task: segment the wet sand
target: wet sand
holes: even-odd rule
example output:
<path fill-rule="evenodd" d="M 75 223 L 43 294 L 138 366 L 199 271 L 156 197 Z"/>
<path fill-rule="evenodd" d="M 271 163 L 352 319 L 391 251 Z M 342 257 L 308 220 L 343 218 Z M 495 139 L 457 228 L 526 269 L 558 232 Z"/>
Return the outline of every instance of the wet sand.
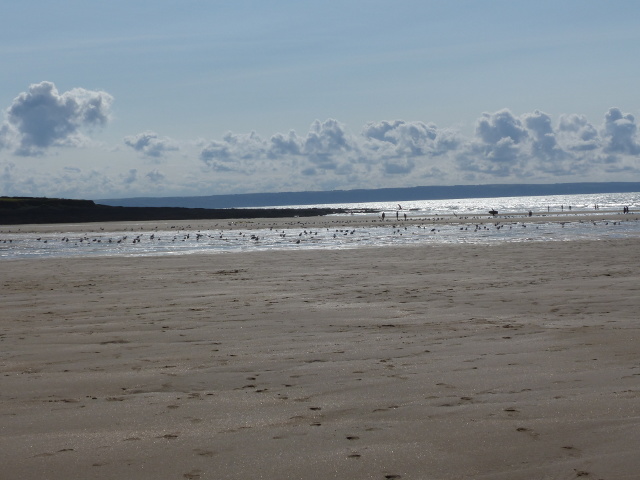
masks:
<path fill-rule="evenodd" d="M 406 247 L 127 258 L 93 258 L 14 260 L 1 263 L 2 309 L 0 324 L 0 462 L 3 478 L 96 479 L 284 479 L 318 478 L 359 479 L 512 479 L 553 478 L 637 479 L 640 474 L 640 358 L 639 289 L 640 239 L 512 244 L 491 246 L 435 245 Z"/>

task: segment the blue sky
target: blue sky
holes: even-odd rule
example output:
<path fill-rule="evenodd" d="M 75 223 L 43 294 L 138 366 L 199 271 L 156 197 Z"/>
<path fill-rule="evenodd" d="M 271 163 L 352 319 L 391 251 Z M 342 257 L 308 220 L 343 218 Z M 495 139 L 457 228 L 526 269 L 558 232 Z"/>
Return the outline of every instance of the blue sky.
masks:
<path fill-rule="evenodd" d="M 637 131 L 640 34 L 640 4 L 636 1 L 340 1 L 116 1 L 106 2 L 25 0 L 0 4 L 0 87 L 0 194 L 98 198 L 392 187 L 424 185 L 593 181 L 640 181 L 640 138 Z"/>

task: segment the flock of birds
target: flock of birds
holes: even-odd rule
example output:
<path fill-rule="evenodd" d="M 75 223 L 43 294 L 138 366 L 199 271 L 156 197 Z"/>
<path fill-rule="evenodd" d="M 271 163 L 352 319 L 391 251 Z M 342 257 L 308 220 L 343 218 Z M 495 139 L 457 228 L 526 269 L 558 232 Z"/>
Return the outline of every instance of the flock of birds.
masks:
<path fill-rule="evenodd" d="M 87 253 L 87 247 L 92 246 L 91 253 L 124 254 L 168 253 L 194 249 L 227 251 L 259 245 L 265 248 L 281 248 L 302 244 L 331 247 L 353 245 L 376 245 L 402 242 L 397 238 L 408 236 L 418 240 L 443 234 L 453 241 L 462 234 L 467 238 L 466 232 L 499 239 L 501 232 L 526 229 L 528 225 L 521 218 L 512 220 L 507 217 L 489 220 L 458 216 L 456 224 L 442 217 L 415 219 L 405 222 L 382 222 L 375 220 L 354 222 L 355 225 L 345 225 L 342 220 L 333 220 L 340 225 L 328 227 L 325 219 L 320 228 L 301 221 L 259 228 L 255 226 L 242 229 L 231 222 L 221 227 L 217 224 L 208 228 L 187 226 L 179 227 L 174 226 L 167 230 L 144 230 L 135 232 L 133 227 L 127 232 L 95 232 L 74 236 L 70 234 L 40 234 L 36 237 L 11 231 L 3 233 L 4 238 L 0 237 L 0 256 L 8 256 L 10 249 L 22 249 L 24 254 L 52 255 L 61 254 Z M 530 222 L 528 226 L 547 232 L 554 228 L 570 225 L 622 225 L 622 221 L 579 219 L 575 221 Z M 625 222 L 632 221 L 632 217 L 625 217 Z"/>

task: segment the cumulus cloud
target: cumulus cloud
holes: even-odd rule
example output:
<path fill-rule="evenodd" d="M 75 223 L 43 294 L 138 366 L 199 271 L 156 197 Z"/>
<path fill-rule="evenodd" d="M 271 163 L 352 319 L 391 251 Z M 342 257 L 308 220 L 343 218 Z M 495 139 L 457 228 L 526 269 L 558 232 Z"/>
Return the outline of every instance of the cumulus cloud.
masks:
<path fill-rule="evenodd" d="M 242 134 L 227 133 L 221 141 L 215 140 L 205 144 L 200 153 L 200 159 L 211 169 L 220 172 L 237 172 L 248 174 L 255 172 L 260 166 L 265 167 L 269 164 L 275 167 L 291 167 L 291 163 L 308 162 L 307 168 L 302 170 L 302 174 L 312 174 L 322 170 L 340 171 L 348 168 L 349 160 L 353 155 L 357 155 L 357 146 L 343 126 L 335 120 L 329 119 L 323 122 L 316 121 L 312 124 L 307 135 L 302 137 L 291 131 L 287 134 L 276 133 L 269 140 L 265 140 L 256 133 Z"/>
<path fill-rule="evenodd" d="M 532 113 L 522 115 L 523 121 L 530 133 L 531 143 L 531 157 L 537 160 L 538 168 L 541 172 L 556 175 L 569 175 L 577 166 L 575 162 L 567 161 L 571 159 L 571 155 L 564 150 L 558 143 L 556 132 L 554 131 L 551 117 L 547 114 L 537 110 Z"/>
<path fill-rule="evenodd" d="M 124 142 L 125 144 L 146 157 L 157 160 L 165 156 L 166 153 L 172 151 L 177 151 L 179 148 L 176 142 L 169 138 L 165 137 L 159 137 L 157 133 L 151 131 L 147 131 L 137 135 L 124 137 Z"/>
<path fill-rule="evenodd" d="M 631 114 L 623 114 L 619 108 L 610 108 L 605 117 L 604 131 L 605 145 L 604 152 L 615 153 L 624 153 L 634 155 L 640 154 L 640 146 L 637 140 L 637 127 L 635 123 L 635 117 Z"/>
<path fill-rule="evenodd" d="M 597 130 L 587 119 L 584 115 L 572 114 L 560 116 L 558 128 L 558 134 L 565 149 L 578 152 L 583 151 L 592 151 L 600 147 L 600 138 Z"/>
<path fill-rule="evenodd" d="M 497 144 L 509 138 L 511 144 L 519 144 L 528 134 L 521 121 L 517 118 L 507 109 L 503 109 L 494 113 L 483 113 L 480 119 L 478 119 L 476 126 L 476 134 L 485 144 Z"/>
<path fill-rule="evenodd" d="M 270 158 L 279 158 L 283 156 L 293 156 L 301 154 L 302 145 L 301 141 L 292 129 L 288 134 L 277 133 L 272 136 L 267 150 Z"/>
<path fill-rule="evenodd" d="M 377 159 L 383 169 L 384 174 L 397 176 L 406 175 L 418 170 L 423 178 L 438 176 L 440 160 L 436 158 L 456 150 L 460 143 L 459 134 L 449 129 L 441 129 L 432 123 L 426 124 L 422 122 L 408 122 L 401 120 L 372 122 L 365 125 L 361 133 L 364 143 L 361 149 L 366 159 Z"/>
<path fill-rule="evenodd" d="M 236 134 L 229 132 L 223 137 L 222 141 L 211 141 L 200 151 L 200 159 L 213 170 L 221 172 L 241 172 L 245 174 L 250 174 L 255 171 L 254 166 L 263 161 L 268 148 L 267 142 L 254 132 L 247 134 Z"/>
<path fill-rule="evenodd" d="M 332 119 L 328 119 L 323 122 L 316 120 L 312 125 L 304 141 L 302 151 L 308 161 L 313 164 L 313 170 L 319 169 L 324 170 L 339 170 L 344 173 L 349 170 L 348 165 L 353 153 L 358 151 L 358 146 L 345 129 L 343 125 L 336 120 Z"/>
<path fill-rule="evenodd" d="M 411 156 L 424 155 L 434 151 L 434 143 L 438 135 L 438 128 L 433 124 L 425 124 L 421 122 L 407 122 L 400 120 L 393 121 L 384 121 L 376 123 L 369 123 L 362 129 L 362 135 L 367 139 L 372 142 L 371 147 L 375 149 L 380 149 L 393 156 Z"/>
<path fill-rule="evenodd" d="M 476 123 L 475 136 L 462 144 L 461 148 L 456 151 L 454 155 L 457 166 L 461 171 L 469 173 L 467 178 L 471 179 L 478 175 L 488 177 L 501 178 L 523 174 L 525 140 L 529 140 L 529 134 L 521 119 L 517 118 L 507 108 L 493 113 L 483 113 Z"/>
<path fill-rule="evenodd" d="M 105 92 L 76 88 L 60 94 L 53 83 L 45 81 L 30 86 L 27 92 L 23 92 L 16 97 L 6 112 L 6 120 L 0 128 L 0 144 L 7 148 L 15 148 L 16 155 L 31 156 L 40 154 L 48 148 L 56 146 L 80 146 L 87 140 L 80 130 L 103 126 L 108 122 L 113 97 Z"/>

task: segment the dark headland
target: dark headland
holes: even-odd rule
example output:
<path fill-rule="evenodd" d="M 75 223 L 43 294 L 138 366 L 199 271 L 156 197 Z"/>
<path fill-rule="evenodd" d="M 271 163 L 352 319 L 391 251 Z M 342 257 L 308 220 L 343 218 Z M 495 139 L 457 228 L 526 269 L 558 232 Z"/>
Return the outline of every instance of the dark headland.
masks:
<path fill-rule="evenodd" d="M 70 223 L 132 221 L 163 220 L 174 220 L 272 218 L 320 216 L 331 214 L 349 213 L 353 210 L 334 208 L 223 208 L 218 209 L 196 208 L 166 207 L 117 207 L 98 204 L 90 200 L 25 197 L 0 197 L 0 225 Z"/>

